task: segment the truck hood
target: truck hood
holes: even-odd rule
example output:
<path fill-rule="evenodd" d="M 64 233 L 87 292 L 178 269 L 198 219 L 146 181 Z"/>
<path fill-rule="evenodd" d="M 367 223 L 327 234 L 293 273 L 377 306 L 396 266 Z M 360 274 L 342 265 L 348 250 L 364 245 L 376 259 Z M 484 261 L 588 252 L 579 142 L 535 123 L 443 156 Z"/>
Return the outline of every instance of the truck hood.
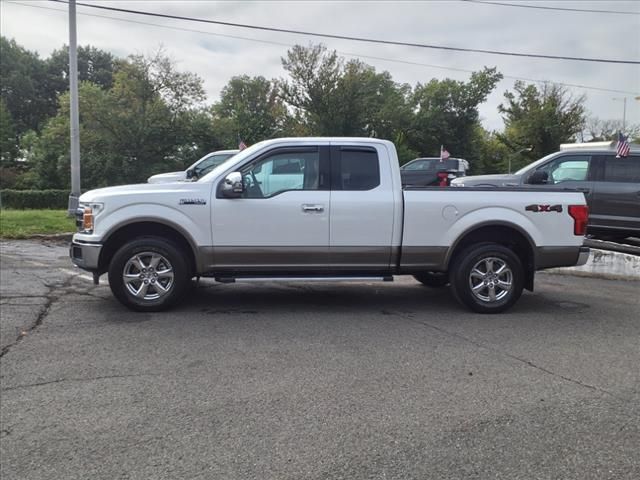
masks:
<path fill-rule="evenodd" d="M 520 176 L 509 174 L 496 174 L 492 175 L 481 175 L 460 177 L 451 181 L 452 185 L 463 186 L 494 186 L 498 187 L 509 186 L 516 186 L 520 185 Z"/>
<path fill-rule="evenodd" d="M 186 171 L 177 171 L 175 172 L 171 172 L 159 174 L 154 175 L 148 178 L 147 183 L 166 183 L 185 180 L 186 178 Z"/>
<path fill-rule="evenodd" d="M 79 201 L 84 203 L 97 202 L 102 202 L 111 198 L 136 197 L 142 193 L 151 197 L 174 194 L 196 195 L 196 194 L 208 197 L 211 187 L 209 183 L 191 182 L 175 182 L 173 183 L 149 184 L 137 184 L 109 187 L 97 189 L 86 192 L 80 196 Z"/>

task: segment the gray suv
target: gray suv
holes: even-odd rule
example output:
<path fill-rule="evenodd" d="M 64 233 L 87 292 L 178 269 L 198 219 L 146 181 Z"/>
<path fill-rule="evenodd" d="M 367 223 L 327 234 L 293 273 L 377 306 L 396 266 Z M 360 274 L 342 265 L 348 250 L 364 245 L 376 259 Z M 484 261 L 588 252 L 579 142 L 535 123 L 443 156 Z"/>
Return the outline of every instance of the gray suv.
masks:
<path fill-rule="evenodd" d="M 571 144 L 562 145 L 560 150 L 526 166 L 514 174 L 469 176 L 452 180 L 451 185 L 458 187 L 537 187 L 578 190 L 584 193 L 590 209 L 588 228 L 590 234 L 622 238 L 632 236 L 640 236 L 640 146 L 632 143 L 629 155 L 623 158 L 616 158 L 616 142 L 597 142 L 599 143 Z"/>

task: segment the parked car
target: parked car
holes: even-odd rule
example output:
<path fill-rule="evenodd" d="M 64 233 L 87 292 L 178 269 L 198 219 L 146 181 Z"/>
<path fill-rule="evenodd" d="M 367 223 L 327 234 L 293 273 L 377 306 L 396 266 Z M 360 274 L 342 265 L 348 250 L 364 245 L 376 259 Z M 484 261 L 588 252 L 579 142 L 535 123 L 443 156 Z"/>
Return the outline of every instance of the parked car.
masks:
<path fill-rule="evenodd" d="M 166 183 L 179 181 L 183 181 L 200 178 L 239 152 L 239 150 L 223 150 L 210 153 L 201 158 L 184 171 L 171 172 L 154 175 L 148 178 L 147 183 Z"/>
<path fill-rule="evenodd" d="M 563 144 L 560 150 L 526 166 L 514 174 L 508 175 L 491 175 L 469 176 L 451 181 L 451 185 L 461 187 L 530 187 L 558 190 L 575 190 L 583 192 L 589 206 L 588 233 L 601 236 L 625 238 L 631 236 L 640 236 L 640 146 L 632 144 L 629 155 L 623 158 L 616 158 L 616 142 L 596 142 L 579 144 Z"/>
<path fill-rule="evenodd" d="M 524 288 L 533 289 L 535 270 L 585 263 L 589 252 L 583 244 L 588 212 L 582 193 L 525 189 L 497 189 L 489 196 L 481 189 L 402 187 L 395 146 L 389 141 L 366 138 L 287 138 L 264 141 L 250 146 L 196 182 L 177 182 L 160 186 L 148 184 L 104 188 L 83 193 L 77 216 L 78 233 L 74 234 L 70 255 L 74 265 L 93 272 L 95 282 L 107 271 L 111 290 L 117 299 L 132 310 L 154 311 L 168 308 L 182 298 L 194 276 L 209 276 L 226 283 L 250 279 L 392 280 L 394 275 L 412 275 L 427 286 L 443 286 L 449 282 L 455 297 L 475 312 L 492 313 L 506 310 L 516 302 Z M 537 209 L 539 204 L 554 205 L 553 210 Z"/>
<path fill-rule="evenodd" d="M 426 158 L 417 158 L 400 167 L 402 184 L 408 186 L 437 186 L 444 180 L 448 185 L 453 178 L 461 177 L 465 176 L 470 164 L 465 159 L 451 158 L 443 160 L 437 157 L 428 157 Z"/>

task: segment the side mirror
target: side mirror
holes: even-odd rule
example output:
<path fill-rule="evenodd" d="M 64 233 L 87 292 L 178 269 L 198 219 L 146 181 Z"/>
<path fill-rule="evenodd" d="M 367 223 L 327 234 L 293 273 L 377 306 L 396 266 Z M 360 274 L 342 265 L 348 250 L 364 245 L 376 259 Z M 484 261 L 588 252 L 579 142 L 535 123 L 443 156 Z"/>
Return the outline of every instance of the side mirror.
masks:
<path fill-rule="evenodd" d="M 194 170 L 192 169 L 188 169 L 186 172 L 186 178 L 189 179 L 193 179 L 194 175 Z"/>
<path fill-rule="evenodd" d="M 548 180 L 548 172 L 540 170 L 533 172 L 528 178 L 527 183 L 537 185 L 542 184 L 546 184 Z"/>
<path fill-rule="evenodd" d="M 244 186 L 242 180 L 242 176 L 240 172 L 232 172 L 227 175 L 222 183 L 222 187 L 221 191 L 222 195 L 228 198 L 236 198 L 241 196 L 244 191 Z"/>

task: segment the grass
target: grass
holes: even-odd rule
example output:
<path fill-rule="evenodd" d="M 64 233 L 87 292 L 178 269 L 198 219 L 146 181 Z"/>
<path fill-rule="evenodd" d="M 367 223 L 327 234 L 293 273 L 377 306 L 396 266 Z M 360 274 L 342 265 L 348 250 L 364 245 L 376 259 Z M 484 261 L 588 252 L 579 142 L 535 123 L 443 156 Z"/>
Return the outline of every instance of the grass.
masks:
<path fill-rule="evenodd" d="M 22 210 L 0 209 L 0 238 L 9 239 L 22 239 L 37 234 L 50 234 L 69 233 L 75 231 L 75 219 L 67 217 L 67 210 Z"/>

